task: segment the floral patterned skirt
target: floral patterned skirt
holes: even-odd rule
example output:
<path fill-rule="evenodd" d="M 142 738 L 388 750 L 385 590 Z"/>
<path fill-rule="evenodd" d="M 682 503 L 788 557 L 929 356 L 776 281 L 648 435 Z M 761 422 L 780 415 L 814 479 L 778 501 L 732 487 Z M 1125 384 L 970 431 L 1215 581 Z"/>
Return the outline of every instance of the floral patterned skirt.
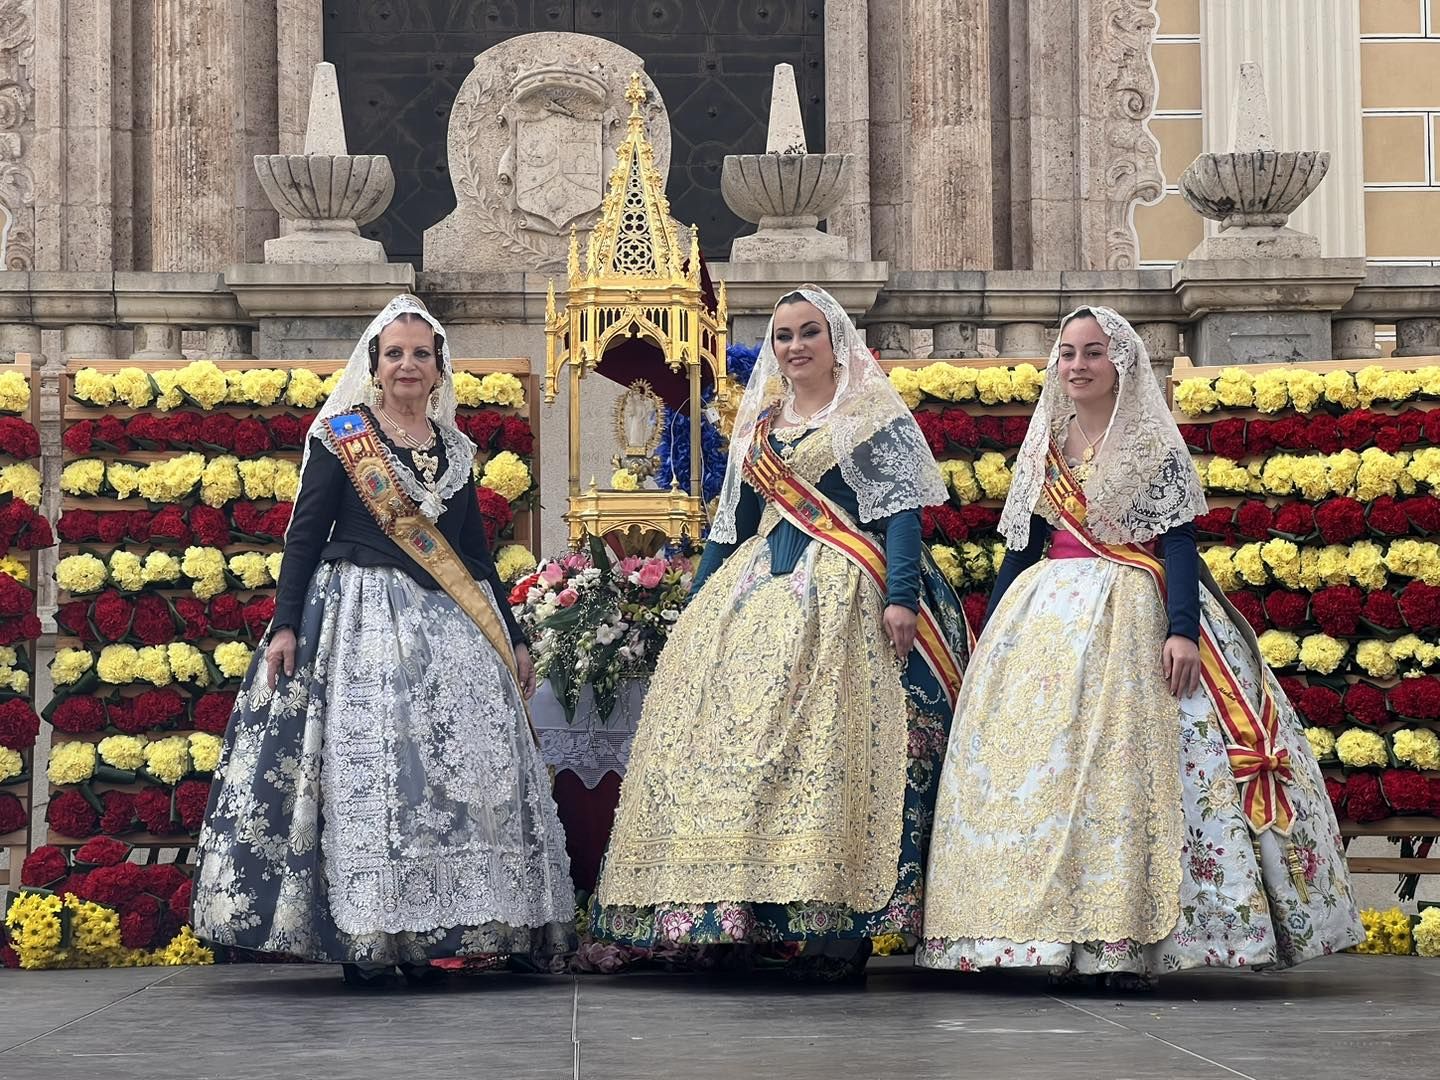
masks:
<path fill-rule="evenodd" d="M 1291 838 L 1253 835 L 1242 812 L 1219 720 L 1203 690 L 1178 702 L 1167 693 L 1160 666 L 1167 614 L 1146 574 L 1095 558 L 1045 560 L 1016 579 L 981 636 L 960 702 L 941 781 L 929 867 L 925 935 L 916 958 L 922 966 L 963 970 L 1030 965 L 1085 973 L 1169 971 L 1198 966 L 1282 967 L 1348 947 L 1363 939 L 1336 823 L 1317 763 L 1292 708 L 1222 604 L 1202 588 L 1202 616 L 1251 701 L 1265 678 L 1280 708 L 1279 744 L 1290 753 L 1295 778 L 1286 786 L 1297 816 Z"/>
<path fill-rule="evenodd" d="M 454 956 L 564 952 L 572 943 L 574 906 L 564 835 L 513 678 L 471 619 L 443 591 L 422 589 L 403 571 L 332 562 L 316 569 L 303 612 L 293 678 L 281 675 L 273 692 L 267 685 L 263 649 L 258 649 L 232 714 L 200 842 L 193 916 L 197 933 L 219 944 L 316 960 L 391 964 Z"/>
<path fill-rule="evenodd" d="M 672 633 L 647 696 L 590 922 L 594 938 L 643 947 L 865 938 L 900 932 L 918 935 L 921 923 L 923 866 L 949 712 L 940 688 L 917 652 L 899 669 L 880 631 L 881 600 L 840 555 L 813 543 L 790 575 L 771 574 L 767 544 L 758 538 L 740 547 L 697 595 Z M 892 821 L 879 900 L 859 910 L 840 893 L 849 879 L 844 860 L 863 848 L 866 837 L 847 832 L 837 808 L 863 802 L 864 789 L 847 800 L 826 795 L 835 785 L 820 779 L 809 785 L 774 762 L 804 756 L 787 748 L 810 739 L 834 742 L 849 736 L 860 750 L 849 761 L 870 764 L 873 735 L 897 720 L 895 743 L 881 742 L 882 752 L 895 754 L 900 780 L 894 801 L 866 820 Z M 953 592 L 927 559 L 923 585 L 957 655 L 964 657 L 964 629 Z M 825 835 L 813 862 L 766 863 L 772 852 L 795 853 L 785 834 L 790 830 Z M 812 672 L 843 672 L 853 679 L 847 691 L 833 696 Z M 893 703 L 890 714 L 877 715 L 868 688 Z M 644 892 L 646 902 L 614 903 L 622 884 L 627 899 Z M 833 773 L 822 764 L 813 776 L 843 776 L 843 762 Z M 828 879 L 835 882 L 835 894 L 816 900 Z M 828 857 L 835 865 L 831 879 L 817 869 Z M 837 699 L 854 714 L 835 719 Z M 744 845 L 724 846 L 737 833 L 746 836 Z"/>

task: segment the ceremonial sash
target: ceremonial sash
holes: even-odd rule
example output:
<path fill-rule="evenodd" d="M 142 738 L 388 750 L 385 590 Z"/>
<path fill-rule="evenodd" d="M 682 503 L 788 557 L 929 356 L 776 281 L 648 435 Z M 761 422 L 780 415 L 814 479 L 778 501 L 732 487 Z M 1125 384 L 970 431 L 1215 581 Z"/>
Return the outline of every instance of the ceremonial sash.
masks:
<path fill-rule="evenodd" d="M 472 620 L 499 655 L 519 687 L 518 669 L 510 637 L 490 601 L 434 521 L 428 520 L 401 487 L 377 433 L 363 414 L 356 411 L 329 418 L 330 442 L 360 498 L 386 536 L 427 573 Z"/>
<path fill-rule="evenodd" d="M 1278 710 L 1264 678 L 1264 658 L 1256 658 L 1261 667 L 1259 706 L 1250 702 L 1204 620 L 1200 622 L 1201 681 L 1226 733 L 1226 750 L 1250 827 L 1257 836 L 1270 829 L 1287 837 L 1293 824 L 1293 809 L 1283 784 L 1292 778 L 1289 750 L 1277 748 Z M 1087 504 L 1083 489 L 1066 464 L 1053 438 L 1048 447 L 1046 467 L 1046 491 L 1067 527 L 1085 546 L 1106 560 L 1144 570 L 1152 578 L 1163 604 L 1167 599 L 1164 562 L 1139 544 L 1109 544 L 1096 539 L 1085 526 Z"/>
<path fill-rule="evenodd" d="M 808 536 L 839 552 L 859 568 L 884 596 L 886 589 L 886 562 L 883 548 L 869 535 L 849 524 L 844 515 L 834 508 L 826 496 L 798 476 L 770 445 L 768 420 L 757 425 L 745 473 L 754 487 L 775 505 L 782 517 Z M 938 620 L 921 595 L 914 646 L 932 671 L 953 710 L 962 680 L 960 664 L 947 643 Z"/>

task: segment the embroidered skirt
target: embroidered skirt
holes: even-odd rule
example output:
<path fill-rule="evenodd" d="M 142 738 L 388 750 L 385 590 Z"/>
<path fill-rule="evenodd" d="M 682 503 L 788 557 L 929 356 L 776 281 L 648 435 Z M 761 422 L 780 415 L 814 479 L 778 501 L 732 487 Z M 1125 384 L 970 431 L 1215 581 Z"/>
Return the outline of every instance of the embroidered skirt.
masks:
<path fill-rule="evenodd" d="M 949 710 L 937 683 L 916 652 L 902 671 L 883 633 L 881 596 L 842 555 L 813 542 L 790 574 L 772 575 L 768 544 L 757 537 L 740 546 L 691 602 L 670 636 L 645 702 L 592 915 L 594 936 L 644 947 L 660 943 L 707 944 L 872 936 L 920 929 L 924 855 Z M 928 596 L 958 653 L 965 648 L 958 607 L 937 569 L 927 561 L 923 576 Z"/>
<path fill-rule="evenodd" d="M 1279 744 L 1290 752 L 1295 778 L 1287 785 L 1297 819 L 1289 841 L 1267 832 L 1256 842 L 1242 812 L 1221 725 L 1203 690 L 1178 702 L 1168 691 L 1160 669 L 1168 616 L 1145 573 L 1092 557 L 1046 560 L 1017 577 L 982 634 L 960 701 L 941 780 L 929 866 L 924 938 L 916 958 L 922 966 L 968 970 L 988 967 L 1038 966 L 1089 973 L 1166 971 L 1198 966 L 1286 966 L 1363 940 L 1335 818 L 1304 731 L 1268 669 L 1258 664 L 1222 605 L 1202 588 L 1202 616 L 1252 701 L 1263 677 L 1281 708 Z M 1290 844 L 1303 870 L 1303 883 L 1291 877 Z"/>
<path fill-rule="evenodd" d="M 263 649 L 258 649 L 235 705 L 200 841 L 193 917 L 198 935 L 222 944 L 331 962 L 417 962 L 430 958 L 511 953 L 552 954 L 566 950 L 573 941 L 574 896 L 562 828 L 513 678 L 470 618 L 443 591 L 423 589 L 398 570 L 331 562 L 316 569 L 297 636 L 295 675 L 268 689 Z"/>

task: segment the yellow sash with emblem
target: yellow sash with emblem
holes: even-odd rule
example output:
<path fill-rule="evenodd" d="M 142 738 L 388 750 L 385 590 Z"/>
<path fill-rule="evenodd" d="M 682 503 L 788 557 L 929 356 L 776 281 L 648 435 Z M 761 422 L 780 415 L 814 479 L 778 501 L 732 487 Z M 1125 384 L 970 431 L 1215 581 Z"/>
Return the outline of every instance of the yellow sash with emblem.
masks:
<path fill-rule="evenodd" d="M 329 418 L 329 444 L 334 449 L 359 498 L 373 516 L 382 532 L 434 579 L 452 600 L 469 616 L 501 658 L 519 687 L 519 677 L 514 651 L 508 633 L 490 601 L 434 521 L 427 519 L 400 485 L 377 433 L 364 413 L 354 412 Z M 495 597 L 497 603 L 505 602 L 505 597 Z"/>

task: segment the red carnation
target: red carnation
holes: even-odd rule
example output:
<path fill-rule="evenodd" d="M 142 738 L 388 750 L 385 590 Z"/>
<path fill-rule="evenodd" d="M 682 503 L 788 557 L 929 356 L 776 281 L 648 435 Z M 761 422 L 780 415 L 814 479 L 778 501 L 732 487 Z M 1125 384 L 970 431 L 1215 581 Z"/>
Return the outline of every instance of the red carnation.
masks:
<path fill-rule="evenodd" d="M 932 543 L 936 541 L 937 527 L 934 512 L 934 508 L 926 507 L 921 510 L 922 540 L 927 543 Z"/>
<path fill-rule="evenodd" d="M 147 785 L 135 795 L 135 813 L 146 829 L 154 835 L 171 835 L 181 831 L 179 823 L 171 821 L 171 797 L 169 792 L 161 788 Z"/>
<path fill-rule="evenodd" d="M 1402 443 L 1406 445 L 1423 441 L 1425 428 L 1424 421 L 1425 415 L 1422 411 L 1412 408 L 1407 409 L 1393 416 L 1390 422 L 1395 425 Z"/>
<path fill-rule="evenodd" d="M 1389 706 L 1397 716 L 1414 720 L 1431 720 L 1440 719 L 1440 679 L 1429 675 L 1411 679 L 1403 679 L 1388 691 Z"/>
<path fill-rule="evenodd" d="M 143 731 L 149 731 L 172 727 L 186 715 L 186 699 L 175 689 L 165 688 L 143 692 L 131 700 L 132 722 Z"/>
<path fill-rule="evenodd" d="M 1235 513 L 1234 509 L 1229 507 L 1216 507 L 1195 518 L 1194 523 L 1197 532 L 1209 536 L 1216 536 L 1229 541 L 1233 538 L 1234 530 L 1233 524 Z"/>
<path fill-rule="evenodd" d="M 120 923 L 122 943 L 128 949 L 148 949 L 157 945 L 156 937 L 159 926 L 161 910 L 160 902 L 154 897 L 141 895 L 125 906 L 120 915 Z"/>
<path fill-rule="evenodd" d="M 1440 444 L 1440 409 L 1432 409 L 1424 412 L 1422 418 L 1424 441 L 1432 445 Z"/>
<path fill-rule="evenodd" d="M 917 410 L 914 414 L 914 418 L 932 454 L 938 458 L 944 455 L 947 449 L 942 420 L 938 414 L 931 410 Z"/>
<path fill-rule="evenodd" d="M 24 828 L 28 819 L 28 815 L 25 809 L 16 796 L 0 791 L 0 837 Z M 79 794 L 71 792 L 67 794 L 75 794 Z"/>
<path fill-rule="evenodd" d="M 165 449 L 169 441 L 168 432 L 169 428 L 164 418 L 154 413 L 140 412 L 131 417 L 125 424 L 125 433 L 127 438 L 135 443 L 157 449 Z"/>
<path fill-rule="evenodd" d="M 1365 535 L 1367 529 L 1364 508 L 1357 500 L 1345 497 L 1337 497 L 1325 501 L 1314 509 L 1314 520 L 1323 540 L 1328 544 L 1340 544 L 1349 543 Z"/>
<path fill-rule="evenodd" d="M 1306 451 L 1313 448 L 1308 423 L 1303 417 L 1291 416 L 1272 422 L 1270 435 L 1278 448 L 1290 451 Z"/>
<path fill-rule="evenodd" d="M 242 613 L 248 635 L 253 640 L 260 640 L 273 617 L 275 609 L 275 599 L 271 596 L 257 596 L 244 605 Z"/>
<path fill-rule="evenodd" d="M 242 629 L 244 624 L 240 601 L 234 593 L 221 593 L 210 601 L 208 612 L 209 624 L 216 630 L 227 633 L 233 633 Z"/>
<path fill-rule="evenodd" d="M 974 418 L 962 408 L 946 408 L 941 415 L 941 425 L 944 437 L 948 442 L 961 449 L 973 449 L 979 446 L 980 435 Z"/>
<path fill-rule="evenodd" d="M 1333 777 L 1326 776 L 1324 780 L 1327 795 L 1337 818 L 1344 819 L 1344 801 L 1345 787 L 1344 783 Z"/>
<path fill-rule="evenodd" d="M 1380 689 L 1368 683 L 1360 682 L 1352 684 L 1345 690 L 1343 700 L 1346 714 L 1357 722 L 1374 728 L 1388 721 L 1389 717 L 1386 707 L 1386 696 Z"/>
<path fill-rule="evenodd" d="M 1003 430 L 1001 426 L 999 417 L 982 415 L 974 419 L 981 444 L 990 446 L 999 447 L 1003 444 Z"/>
<path fill-rule="evenodd" d="M 1401 611 L 1401 607 L 1395 596 L 1390 593 L 1377 590 L 1367 594 L 1361 616 L 1367 623 L 1384 630 L 1396 630 L 1401 628 L 1404 622 Z"/>
<path fill-rule="evenodd" d="M 26 527 L 18 534 L 13 543 L 22 550 L 36 550 L 54 546 L 55 541 L 49 521 L 38 512 L 30 511 Z"/>
<path fill-rule="evenodd" d="M 463 417 L 463 429 L 481 451 L 490 449 L 503 423 L 503 418 L 501 414 L 492 410 L 481 410 Z"/>
<path fill-rule="evenodd" d="M 239 421 L 232 415 L 222 412 L 207 413 L 199 422 L 197 435 L 198 441 L 210 446 L 228 450 L 233 448 L 235 430 Z"/>
<path fill-rule="evenodd" d="M 293 503 L 287 502 L 278 502 L 261 517 L 256 526 L 257 530 L 256 535 L 277 540 L 282 540 L 288 528 L 293 510 Z"/>
<path fill-rule="evenodd" d="M 111 414 L 97 419 L 94 435 L 95 440 L 113 447 L 116 451 L 125 452 L 133 449 L 133 445 L 126 436 L 125 425 L 121 420 Z"/>
<path fill-rule="evenodd" d="M 103 808 L 99 823 L 100 830 L 107 835 L 119 835 L 132 831 L 136 820 L 134 795 L 128 792 L 112 790 L 104 792 L 100 796 Z"/>
<path fill-rule="evenodd" d="M 183 509 L 178 505 L 172 504 L 155 513 L 148 526 L 152 537 L 172 541 L 178 544 L 187 544 L 191 541 L 192 531 L 185 518 Z"/>
<path fill-rule="evenodd" d="M 1419 580 L 1415 580 L 1406 585 L 1399 595 L 1398 605 L 1406 623 L 1410 629 L 1418 632 L 1440 628 L 1440 589 Z"/>
<path fill-rule="evenodd" d="M 132 699 L 122 696 L 106 699 L 107 722 L 110 726 L 125 734 L 143 734 L 147 730 L 140 719 L 135 714 Z"/>
<path fill-rule="evenodd" d="M 168 603 L 159 595 L 148 593 L 140 596 L 136 602 L 136 610 L 132 625 L 132 633 L 142 644 L 150 646 L 168 644 L 175 640 L 176 634 L 174 619 Z"/>
<path fill-rule="evenodd" d="M 165 419 L 166 437 L 174 448 L 179 449 L 197 448 L 201 441 L 201 425 L 203 418 L 201 414 L 191 411 L 172 414 Z"/>
<path fill-rule="evenodd" d="M 1396 537 L 1404 536 L 1410 532 L 1409 519 L 1398 503 L 1391 496 L 1381 496 L 1372 501 L 1369 506 L 1367 517 L 1370 529 L 1381 536 Z"/>
<path fill-rule="evenodd" d="M 175 805 L 183 826 L 188 832 L 197 833 L 203 823 L 210 793 L 211 784 L 207 781 L 189 779 L 181 782 L 175 790 Z"/>
<path fill-rule="evenodd" d="M 1288 700 L 1295 701 L 1306 688 L 1306 682 L 1297 676 L 1290 675 L 1277 676 L 1277 681 L 1282 691 Z"/>
<path fill-rule="evenodd" d="M 132 541 L 142 544 L 150 543 L 152 535 L 152 525 L 155 515 L 152 511 L 139 510 L 130 512 L 126 518 L 126 535 Z"/>
<path fill-rule="evenodd" d="M 1359 409 L 1347 413 L 1338 419 L 1337 426 L 1342 446 L 1357 452 L 1367 447 L 1373 439 L 1377 425 L 1377 417 L 1367 410 Z"/>
<path fill-rule="evenodd" d="M 502 421 L 497 443 L 498 449 L 502 451 L 508 450 L 522 456 L 532 455 L 534 448 L 534 434 L 527 419 L 510 415 Z"/>
<path fill-rule="evenodd" d="M 1440 500 L 1432 496 L 1417 496 L 1403 500 L 1398 504 L 1405 513 L 1416 530 L 1426 534 L 1440 531 Z M 1440 409 L 1433 412 L 1440 413 Z"/>
<path fill-rule="evenodd" d="M 1029 428 L 1030 418 L 1022 416 L 1007 416 L 1001 418 L 1002 444 L 1007 448 L 1018 448 L 1023 442 Z"/>
<path fill-rule="evenodd" d="M 102 593 L 95 601 L 91 610 L 91 616 L 97 631 L 104 640 L 111 642 L 121 641 L 128 635 L 135 611 L 135 605 L 113 588 Z"/>
<path fill-rule="evenodd" d="M 240 420 L 235 427 L 233 434 L 233 448 L 235 453 L 243 459 L 267 453 L 273 448 L 270 434 L 265 424 L 253 417 L 247 417 Z"/>
<path fill-rule="evenodd" d="M 103 513 L 99 517 L 97 525 L 98 538 L 103 542 L 109 544 L 118 543 L 125 538 L 129 524 L 129 516 L 127 512 L 121 511 Z"/>
<path fill-rule="evenodd" d="M 192 642 L 205 638 L 209 632 L 209 625 L 206 604 L 194 597 L 179 597 L 174 600 L 175 612 L 181 620 L 184 639 Z"/>
<path fill-rule="evenodd" d="M 0 703 L 0 745 L 16 751 L 27 750 L 33 746 L 38 736 L 40 722 L 38 716 L 27 699 L 13 698 Z"/>
<path fill-rule="evenodd" d="M 99 820 L 95 810 L 78 791 L 69 790 L 56 793 L 50 800 L 46 814 L 47 823 L 60 835 L 74 839 L 83 839 L 92 836 L 97 832 Z"/>
<path fill-rule="evenodd" d="M 235 704 L 236 692 L 212 692 L 205 694 L 194 703 L 192 714 L 195 730 L 224 736 Z"/>
<path fill-rule="evenodd" d="M 961 512 L 949 504 L 945 504 L 933 509 L 935 523 L 941 534 L 952 543 L 961 543 L 969 538 L 970 531 Z"/>
<path fill-rule="evenodd" d="M 967 528 L 972 535 L 996 530 L 1000 519 L 1000 509 L 993 507 L 988 507 L 977 504 L 971 504 L 960 508 L 959 512 Z"/>
<path fill-rule="evenodd" d="M 1200 424 L 1179 424 L 1179 430 L 1182 438 L 1190 450 L 1195 453 L 1207 453 L 1210 449 L 1209 429 L 1210 425 Z"/>
<path fill-rule="evenodd" d="M 1238 418 L 1229 418 L 1210 425 L 1210 447 L 1213 454 L 1239 461 L 1247 455 L 1246 441 L 1246 420 Z"/>
<path fill-rule="evenodd" d="M 75 852 L 75 862 L 80 865 L 94 867 L 110 867 L 126 862 L 131 849 L 129 845 L 109 837 L 99 836 L 88 841 Z"/>
<path fill-rule="evenodd" d="M 513 512 L 503 496 L 487 487 L 481 486 L 476 488 L 478 505 L 484 524 L 488 546 L 493 549 L 500 534 L 512 524 Z"/>
<path fill-rule="evenodd" d="M 1381 793 L 1380 781 L 1374 774 L 1363 772 L 1354 772 L 1347 777 L 1343 796 L 1343 804 L 1348 818 L 1357 822 L 1366 822 L 1380 820 L 1390 815 Z"/>
<path fill-rule="evenodd" d="M 1275 590 L 1266 595 L 1264 606 L 1265 612 L 1273 626 L 1282 630 L 1294 630 L 1303 627 L 1307 620 L 1310 597 L 1305 593 L 1282 590 Z"/>
<path fill-rule="evenodd" d="M 177 887 L 169 900 L 168 905 L 173 917 L 182 923 L 189 923 L 191 916 L 191 909 L 193 898 L 193 883 L 188 877 L 184 883 Z"/>
<path fill-rule="evenodd" d="M 236 530 L 249 535 L 259 535 L 263 515 L 256 505 L 252 502 L 242 500 L 234 503 L 230 508 L 230 514 Z"/>
<path fill-rule="evenodd" d="M 1308 686 L 1293 700 L 1297 710 L 1308 723 L 1322 727 L 1333 727 L 1339 725 L 1344 718 L 1344 710 L 1340 694 L 1331 688 L 1320 685 Z"/>
<path fill-rule="evenodd" d="M 25 460 L 39 456 L 40 451 L 40 442 L 38 432 L 29 422 L 17 417 L 2 417 L 0 421 L 0 451 L 16 459 Z"/>
<path fill-rule="evenodd" d="M 144 891 L 162 901 L 168 900 L 179 889 L 189 881 L 189 877 L 180 867 L 173 863 L 158 863 L 145 867 Z"/>
<path fill-rule="evenodd" d="M 94 442 L 95 422 L 91 420 L 81 420 L 67 427 L 62 434 L 62 446 L 72 455 L 78 457 L 88 456 L 92 450 Z"/>
<path fill-rule="evenodd" d="M 1314 594 L 1311 605 L 1311 614 L 1325 634 L 1341 638 L 1354 636 L 1357 632 L 1363 601 L 1363 593 L 1358 587 L 1346 585 L 1323 588 Z"/>
<path fill-rule="evenodd" d="M 84 601 L 76 600 L 61 605 L 56 609 L 55 618 L 57 625 L 64 633 L 78 638 L 87 643 L 95 641 L 95 636 L 88 619 L 89 605 Z"/>
<path fill-rule="evenodd" d="M 1265 632 L 1269 627 L 1269 623 L 1265 617 L 1263 604 L 1261 599 L 1256 593 L 1243 590 L 1228 594 L 1228 599 L 1251 626 L 1257 635 Z"/>
<path fill-rule="evenodd" d="M 1381 791 L 1385 800 L 1396 814 L 1427 813 L 1430 809 L 1430 792 L 1426 778 L 1419 772 L 1409 769 L 1385 769 L 1380 776 Z"/>
<path fill-rule="evenodd" d="M 271 435 L 278 449 L 293 449 L 302 447 L 308 424 L 302 425 L 298 417 L 288 414 L 282 414 L 271 418 L 268 422 Z"/>
<path fill-rule="evenodd" d="M 965 595 L 962 600 L 962 606 L 971 630 L 977 637 L 982 631 L 985 623 L 989 599 L 988 594 L 981 592 L 972 592 Z"/>
<path fill-rule="evenodd" d="M 1240 535 L 1253 540 L 1266 540 L 1270 538 L 1270 531 L 1273 526 L 1274 514 L 1264 502 L 1253 500 L 1246 500 L 1239 508 L 1236 514 L 1236 525 Z"/>
<path fill-rule="evenodd" d="M 78 694 L 63 699 L 53 710 L 50 717 L 50 724 L 58 731 L 71 734 L 86 734 L 101 731 L 106 725 L 105 709 L 101 700 L 90 695 Z"/>
<path fill-rule="evenodd" d="M 98 516 L 94 511 L 67 509 L 62 513 L 57 526 L 60 538 L 64 543 L 82 543 L 98 538 Z"/>
<path fill-rule="evenodd" d="M 44 631 L 37 616 L 31 612 L 17 618 L 0 622 L 0 646 L 12 646 L 20 642 L 37 640 Z"/>
<path fill-rule="evenodd" d="M 1376 428 L 1374 440 L 1375 446 L 1387 453 L 1393 454 L 1398 452 L 1404 445 L 1405 441 L 1398 424 L 1383 420 Z"/>
<path fill-rule="evenodd" d="M 44 845 L 37 848 L 24 859 L 21 870 L 21 885 L 36 888 L 47 888 L 66 876 L 69 868 L 65 852 L 62 848 L 52 845 Z"/>
<path fill-rule="evenodd" d="M 35 610 L 35 594 L 28 588 L 18 582 L 7 573 L 0 573 L 0 616 L 12 616 Z"/>

